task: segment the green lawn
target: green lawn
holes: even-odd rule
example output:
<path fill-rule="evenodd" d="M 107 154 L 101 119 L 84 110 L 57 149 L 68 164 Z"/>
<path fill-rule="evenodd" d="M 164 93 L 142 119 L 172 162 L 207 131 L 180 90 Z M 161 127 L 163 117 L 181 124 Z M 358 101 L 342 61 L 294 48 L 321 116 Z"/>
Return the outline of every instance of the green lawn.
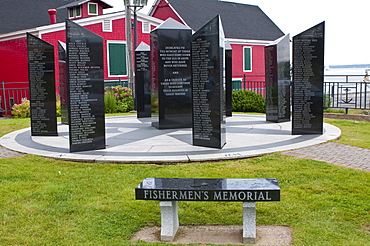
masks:
<path fill-rule="evenodd" d="M 276 153 L 270 155 L 242 160 L 208 163 L 193 163 L 177 165 L 127 165 L 67 162 L 30 155 L 19 157 L 0 159 L 0 245 L 167 245 L 141 242 L 129 242 L 130 237 L 137 231 L 146 226 L 161 225 L 158 201 L 135 201 L 134 196 L 134 189 L 145 177 L 206 178 L 278 178 L 281 188 L 281 202 L 257 203 L 257 225 L 284 225 L 292 227 L 294 245 L 370 245 L 370 173 L 317 161 L 297 158 Z M 202 225 L 209 224 L 242 225 L 242 203 L 223 202 L 179 202 L 179 216 L 181 225 Z M 358 123 L 334 120 L 326 121 L 341 128 L 344 137 L 337 141 L 345 143 L 350 140 L 352 145 L 369 148 L 370 122 Z M 0 134 L 28 126 L 29 120 L 15 119 L 13 120 L 0 120 Z"/>

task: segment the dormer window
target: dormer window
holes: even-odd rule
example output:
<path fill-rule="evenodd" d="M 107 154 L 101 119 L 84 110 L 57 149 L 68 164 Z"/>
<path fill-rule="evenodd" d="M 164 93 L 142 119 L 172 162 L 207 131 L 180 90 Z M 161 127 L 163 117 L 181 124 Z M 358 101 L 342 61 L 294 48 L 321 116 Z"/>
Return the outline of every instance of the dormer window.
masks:
<path fill-rule="evenodd" d="M 66 5 L 60 7 L 57 9 L 62 9 L 67 8 L 68 17 L 69 19 L 82 18 L 99 15 L 103 14 L 103 9 L 112 8 L 112 6 L 106 3 L 102 0 L 76 0 Z"/>
<path fill-rule="evenodd" d="M 88 14 L 91 15 L 97 15 L 98 13 L 98 4 L 96 3 L 88 3 Z"/>
<path fill-rule="evenodd" d="M 69 18 L 70 19 L 77 17 L 81 17 L 82 16 L 81 11 L 81 6 L 76 6 L 74 7 L 68 8 Z"/>
<path fill-rule="evenodd" d="M 76 6 L 75 9 L 76 17 L 81 17 L 82 16 L 81 11 L 81 6 Z"/>
<path fill-rule="evenodd" d="M 74 8 L 73 7 L 68 9 L 69 15 L 69 19 L 74 18 Z"/>

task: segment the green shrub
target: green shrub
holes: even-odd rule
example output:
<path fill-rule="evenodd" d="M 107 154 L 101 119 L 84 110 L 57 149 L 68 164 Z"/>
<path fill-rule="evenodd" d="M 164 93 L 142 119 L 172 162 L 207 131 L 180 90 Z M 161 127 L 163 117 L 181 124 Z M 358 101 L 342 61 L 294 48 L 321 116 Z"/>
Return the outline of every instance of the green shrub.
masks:
<path fill-rule="evenodd" d="M 259 94 L 254 93 L 256 92 L 244 90 L 240 90 L 238 91 L 233 91 L 232 98 L 232 111 L 237 112 L 252 112 L 265 113 L 266 111 L 266 100 Z"/>
<path fill-rule="evenodd" d="M 330 95 L 326 94 L 324 94 L 323 98 L 324 110 L 329 108 L 331 106 L 332 102 L 332 97 L 331 99 Z"/>
<path fill-rule="evenodd" d="M 61 116 L 61 102 L 59 98 L 57 98 L 56 105 L 56 116 L 59 117 Z"/>
<path fill-rule="evenodd" d="M 104 96 L 105 104 L 105 112 L 108 113 L 126 112 L 130 111 L 134 109 L 134 102 L 132 96 L 132 91 L 128 88 L 119 85 L 117 86 L 105 87 L 105 98 Z"/>
<path fill-rule="evenodd" d="M 12 115 L 16 118 L 29 118 L 30 116 L 30 101 L 26 99 L 27 100 L 22 100 L 22 103 L 20 104 L 14 104 L 12 108 Z"/>
<path fill-rule="evenodd" d="M 105 113 L 116 113 L 117 111 L 117 104 L 116 97 L 110 92 L 105 92 L 104 99 Z"/>

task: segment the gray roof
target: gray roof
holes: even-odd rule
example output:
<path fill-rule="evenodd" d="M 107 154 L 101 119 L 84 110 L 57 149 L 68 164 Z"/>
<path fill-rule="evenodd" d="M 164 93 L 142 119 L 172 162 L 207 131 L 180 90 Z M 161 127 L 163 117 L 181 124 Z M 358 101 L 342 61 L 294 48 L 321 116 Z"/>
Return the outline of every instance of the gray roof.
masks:
<path fill-rule="evenodd" d="M 58 8 L 59 9 L 67 8 L 76 6 L 81 5 L 91 0 L 75 0 L 74 2 L 67 4 Z M 100 2 L 101 2 L 104 9 L 106 8 L 110 8 L 114 7 L 101 0 L 94 0 Z"/>
<path fill-rule="evenodd" d="M 220 14 L 226 38 L 246 39 L 257 40 L 274 40 L 284 35 L 284 34 L 276 25 L 258 6 L 214 0 L 167 0 L 169 3 L 181 17 L 192 29 L 196 31 L 216 16 Z"/>
<path fill-rule="evenodd" d="M 0 34 L 5 33 L 21 30 L 27 29 L 50 24 L 48 9 L 55 9 L 61 6 L 76 1 L 74 0 L 0 0 Z M 66 9 L 62 9 L 57 11 L 57 22 L 62 22 L 66 20 L 67 14 Z"/>

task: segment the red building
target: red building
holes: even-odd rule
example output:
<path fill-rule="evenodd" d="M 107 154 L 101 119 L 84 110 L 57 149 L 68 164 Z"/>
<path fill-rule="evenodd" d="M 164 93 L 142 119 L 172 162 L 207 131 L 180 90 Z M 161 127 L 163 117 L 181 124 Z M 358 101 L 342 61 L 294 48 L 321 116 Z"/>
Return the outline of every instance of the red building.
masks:
<path fill-rule="evenodd" d="M 65 42 L 66 37 L 65 30 L 65 22 L 47 24 L 49 21 L 53 22 L 57 20 L 54 15 L 55 11 L 49 11 L 50 14 L 45 21 L 47 25 L 40 26 L 18 31 L 0 34 L 0 93 L 2 110 L 10 114 L 11 105 L 21 103 L 22 98 L 28 98 L 28 68 L 27 47 L 26 32 L 30 33 L 54 45 L 55 55 L 55 69 L 57 86 L 59 81 L 58 50 L 58 41 Z M 104 41 L 104 78 L 107 83 L 114 81 L 127 81 L 126 56 L 125 11 L 103 14 L 103 9 L 113 7 L 100 0 L 81 0 L 75 1 L 63 6 L 56 6 L 58 11 L 64 11 L 69 19 L 103 37 Z M 143 42 L 150 44 L 150 31 L 163 22 L 160 20 L 137 12 L 137 21 L 138 43 Z M 21 91 L 19 88 L 25 88 Z"/>
<path fill-rule="evenodd" d="M 275 24 L 258 6 L 228 2 L 213 0 L 156 0 L 148 15 L 164 20 L 170 17 L 188 26 L 195 31 L 207 23 L 216 16 L 220 15 L 224 30 L 226 40 L 229 40 L 232 48 L 232 68 L 233 80 L 246 81 L 264 81 L 265 70 L 264 53 L 264 46 L 284 35 L 284 34 Z"/>
<path fill-rule="evenodd" d="M 73 20 L 80 25 L 103 37 L 104 41 L 104 55 L 105 63 L 104 76 L 106 82 L 121 80 L 127 80 L 126 56 L 125 11 L 103 14 L 103 9 L 113 7 L 101 0 L 31 0 L 1 0 L 0 7 L 0 112 L 5 110 L 10 114 L 11 104 L 20 103 L 22 98 L 28 98 L 28 67 L 26 33 L 28 32 L 54 45 L 55 51 L 55 65 L 57 86 L 59 81 L 58 50 L 58 41 L 65 42 L 65 25 L 64 21 L 66 17 Z M 233 79 L 241 81 L 264 81 L 265 68 L 264 57 L 264 46 L 285 34 L 257 6 L 212 0 L 157 0 L 151 9 L 149 15 L 138 13 L 138 43 L 143 41 L 149 45 L 150 31 L 170 17 L 190 27 L 195 31 L 219 14 L 222 21 L 226 38 L 230 43 L 233 50 Z M 264 87 L 260 83 L 253 88 Z M 48 9 L 58 9 L 56 13 Z M 14 90 L 14 88 L 25 88 L 22 90 Z"/>

